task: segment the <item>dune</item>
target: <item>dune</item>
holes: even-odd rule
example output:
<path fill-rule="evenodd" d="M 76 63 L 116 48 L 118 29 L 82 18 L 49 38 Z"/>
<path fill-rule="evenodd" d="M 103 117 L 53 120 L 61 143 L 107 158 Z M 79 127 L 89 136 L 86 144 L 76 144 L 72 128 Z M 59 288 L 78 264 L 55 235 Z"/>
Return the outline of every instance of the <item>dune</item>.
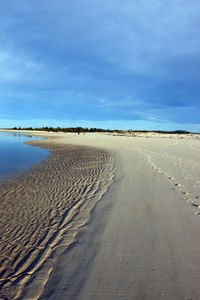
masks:
<path fill-rule="evenodd" d="M 19 174 L 0 185 L 1 237 L 1 298 L 6 299 L 142 299 L 199 299 L 200 294 L 199 281 L 200 268 L 199 261 L 200 241 L 199 237 L 200 217 L 200 174 L 199 170 L 200 156 L 200 139 L 198 134 L 168 134 L 148 133 L 115 135 L 111 134 L 87 134 L 39 133 L 40 136 L 49 136 L 53 139 L 31 142 L 36 146 L 48 148 L 52 152 L 48 159 Z"/>

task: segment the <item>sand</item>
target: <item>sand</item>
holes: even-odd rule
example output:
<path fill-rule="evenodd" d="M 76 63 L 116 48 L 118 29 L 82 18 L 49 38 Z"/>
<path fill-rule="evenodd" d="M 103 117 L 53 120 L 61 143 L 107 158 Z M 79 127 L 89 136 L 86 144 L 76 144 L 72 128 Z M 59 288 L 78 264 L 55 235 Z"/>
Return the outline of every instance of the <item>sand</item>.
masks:
<path fill-rule="evenodd" d="M 200 244 L 199 234 L 200 222 L 200 173 L 199 169 L 200 157 L 200 135 L 185 135 L 135 134 L 131 135 L 91 134 L 80 135 L 57 133 L 47 134 L 57 139 L 37 142 L 37 146 L 47 147 L 52 153 L 50 158 L 1 186 L 1 208 L 3 227 L 1 235 L 2 257 L 1 271 L 2 297 L 10 299 L 15 295 L 15 299 L 168 299 L 200 299 L 199 281 L 200 277 L 200 266 L 199 262 Z M 45 137 L 47 133 L 39 133 Z"/>
<path fill-rule="evenodd" d="M 75 242 L 78 231 L 89 219 L 91 211 L 104 193 L 112 181 L 113 173 L 113 160 L 111 155 L 104 151 L 93 148 L 70 146 L 63 145 L 57 146 L 49 144 L 48 141 L 32 142 L 30 143 L 48 149 L 52 152 L 47 160 L 7 179 L 7 181 L 0 185 L 0 224 L 0 235 L 1 239 L 0 248 L 1 255 L 0 270 L 0 294 L 3 299 L 7 299 L 20 298 L 22 291 L 26 285 L 30 283 L 34 290 L 34 299 L 38 297 L 42 292 L 49 275 L 52 271 L 57 257 L 71 245 Z M 36 273 L 39 278 L 35 286 L 33 278 Z"/>

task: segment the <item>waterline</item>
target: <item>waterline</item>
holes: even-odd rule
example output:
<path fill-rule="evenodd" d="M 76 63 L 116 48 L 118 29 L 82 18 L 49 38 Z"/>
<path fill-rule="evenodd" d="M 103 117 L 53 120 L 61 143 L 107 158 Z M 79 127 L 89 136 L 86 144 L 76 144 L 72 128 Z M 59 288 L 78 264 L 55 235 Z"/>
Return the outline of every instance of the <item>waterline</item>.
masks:
<path fill-rule="evenodd" d="M 16 133 L 0 132 L 0 179 L 5 179 L 5 177 L 9 176 L 18 171 L 29 167 L 33 164 L 38 163 L 43 160 L 49 155 L 49 151 L 37 147 L 33 147 L 29 145 L 24 144 L 24 142 L 34 139 L 35 140 L 40 138 L 33 136 L 27 136 L 20 133 Z"/>

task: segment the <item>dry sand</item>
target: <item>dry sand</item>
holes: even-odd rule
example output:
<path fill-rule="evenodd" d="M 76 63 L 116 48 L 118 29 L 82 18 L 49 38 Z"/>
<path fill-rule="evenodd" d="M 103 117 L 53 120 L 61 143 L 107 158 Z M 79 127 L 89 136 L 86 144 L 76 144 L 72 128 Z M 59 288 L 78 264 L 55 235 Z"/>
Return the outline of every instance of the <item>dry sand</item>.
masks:
<path fill-rule="evenodd" d="M 3 262 L 1 268 L 2 297 L 12 299 L 12 293 L 18 293 L 16 298 L 25 299 L 135 299 L 200 299 L 200 266 L 199 262 L 200 244 L 199 232 L 200 224 L 200 167 L 200 135 L 176 135 L 142 134 L 124 135 L 89 134 L 81 135 L 57 133 L 47 134 L 58 137 L 56 139 L 40 142 L 41 146 L 49 148 L 52 153 L 50 158 L 1 186 L 1 201 L 0 205 L 3 225 L 1 227 L 1 250 Z M 112 184 L 114 169 L 115 176 Z"/>

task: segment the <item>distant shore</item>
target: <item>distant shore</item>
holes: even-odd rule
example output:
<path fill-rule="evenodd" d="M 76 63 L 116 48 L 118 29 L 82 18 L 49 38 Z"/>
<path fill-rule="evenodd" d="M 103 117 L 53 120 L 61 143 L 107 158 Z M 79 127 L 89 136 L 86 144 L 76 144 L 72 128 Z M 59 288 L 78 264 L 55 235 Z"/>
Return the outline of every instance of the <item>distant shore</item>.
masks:
<path fill-rule="evenodd" d="M 52 132 L 56 133 L 60 132 L 67 133 L 79 133 L 77 134 L 84 133 L 109 133 L 130 134 L 137 134 L 137 133 L 141 134 L 146 133 L 144 134 L 149 134 L 153 133 L 153 134 L 157 133 L 158 134 L 186 134 L 200 134 L 200 133 L 196 133 L 184 130 L 174 130 L 170 131 L 164 130 L 135 130 L 129 129 L 131 130 L 111 129 L 93 128 L 73 127 L 67 127 L 63 128 L 59 127 L 40 127 L 36 128 L 30 127 L 25 128 L 17 127 L 12 127 L 14 128 L 0 129 L 0 130 L 15 131 L 19 131 L 19 132 L 23 131 L 34 132 Z"/>

